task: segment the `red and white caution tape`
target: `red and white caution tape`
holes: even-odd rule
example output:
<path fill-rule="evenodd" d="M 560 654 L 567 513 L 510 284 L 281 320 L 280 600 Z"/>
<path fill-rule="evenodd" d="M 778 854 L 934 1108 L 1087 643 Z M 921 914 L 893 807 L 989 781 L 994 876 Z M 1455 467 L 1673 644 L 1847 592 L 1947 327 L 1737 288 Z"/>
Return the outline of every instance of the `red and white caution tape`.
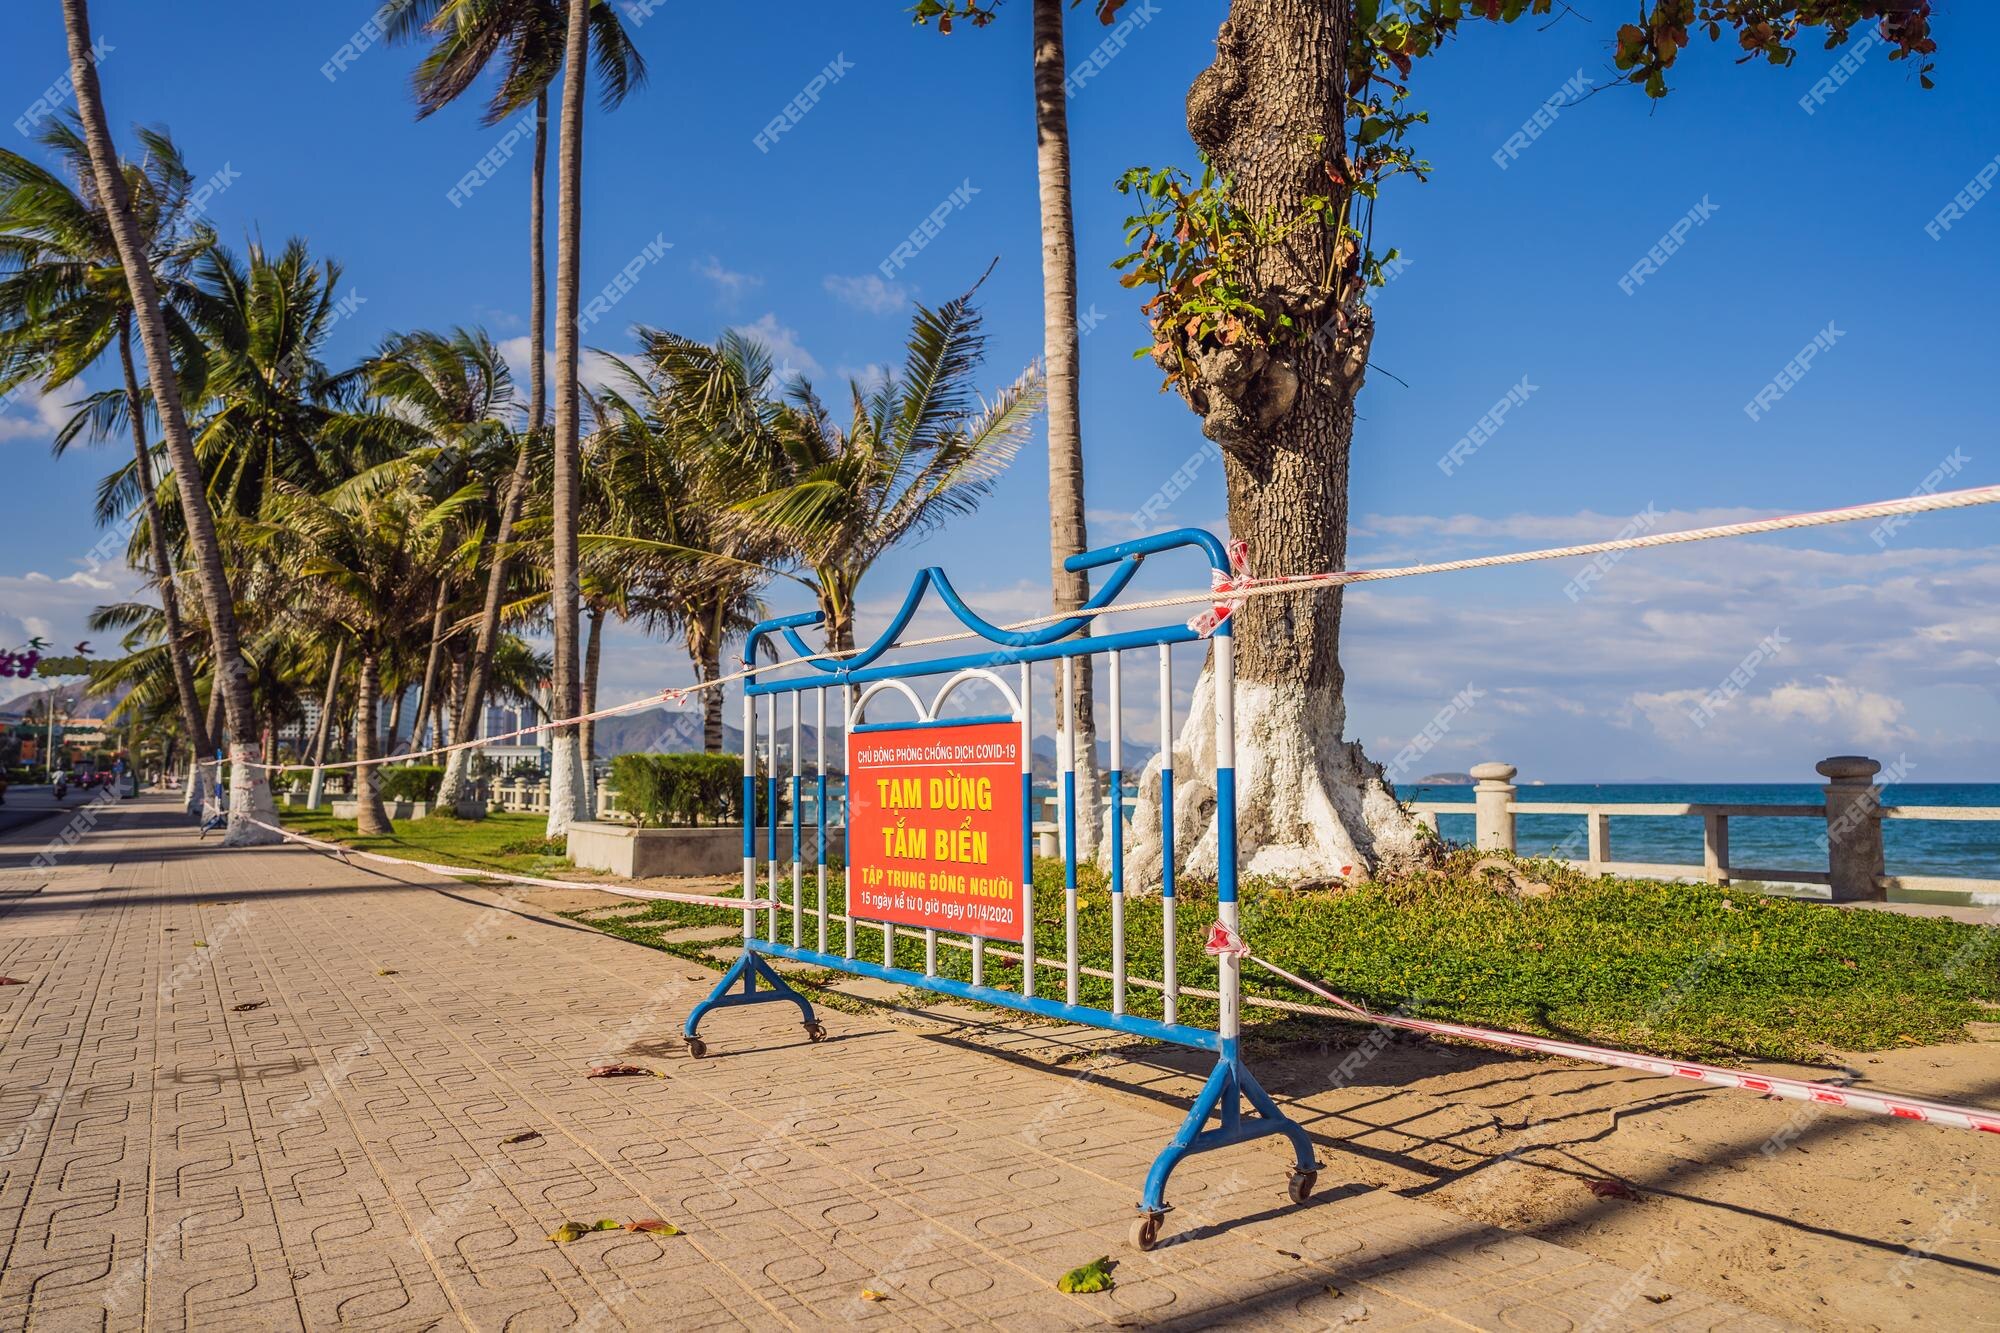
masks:
<path fill-rule="evenodd" d="M 344 862 L 354 858 L 381 863 L 406 866 L 446 876 L 483 878 L 540 887 L 564 889 L 588 889 L 628 898 L 667 901 L 735 910 L 764 910 L 774 905 L 769 900 L 633 888 L 589 881 L 562 880 L 477 868 L 454 866 L 396 857 L 317 839 L 252 818 L 246 818 L 246 822 L 278 834 L 288 841 L 336 856 Z"/>
<path fill-rule="evenodd" d="M 2000 1112 L 1769 1075 L 1754 1074 L 1690 1061 L 1680 1061 L 1453 1023 L 1375 1013 L 1252 953 L 1249 960 L 1302 989 L 1326 999 L 1350 1015 L 1370 1023 L 1601 1064 L 1753 1091 L 1779 1098 L 1837 1106 L 1851 1110 L 2000 1134 Z"/>
<path fill-rule="evenodd" d="M 1200 634 L 1209 635 L 1244 601 L 1257 597 L 1434 574 L 1587 556 L 2000 503 L 2000 485 L 1923 494 L 1830 510 L 1808 512 L 1672 532 L 1652 533 L 1576 545 L 1371 570 L 1326 571 L 1258 578 L 1247 570 L 1247 543 L 1234 539 L 1229 545 L 1231 573 L 1211 572 L 1211 589 L 1102 607 L 1062 611 L 1021 620 L 1000 628 L 1016 632 L 1068 620 L 1195 605 L 1209 607 L 1187 623 Z M 746 669 L 621 704 L 489 737 L 372 759 L 317 765 L 322 770 L 358 769 L 475 748 L 654 707 L 664 701 L 678 704 L 694 693 L 813 662 L 840 660 L 861 650 L 827 651 Z M 901 648 L 929 647 L 982 637 L 969 630 L 905 641 Z M 261 769 L 304 768 L 308 765 L 242 761 Z"/>

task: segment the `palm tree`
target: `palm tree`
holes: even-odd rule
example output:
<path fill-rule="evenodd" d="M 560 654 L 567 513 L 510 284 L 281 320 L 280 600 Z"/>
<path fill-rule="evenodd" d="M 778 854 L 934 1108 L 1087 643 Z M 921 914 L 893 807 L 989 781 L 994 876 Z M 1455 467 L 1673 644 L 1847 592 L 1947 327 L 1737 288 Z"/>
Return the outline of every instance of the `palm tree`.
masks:
<path fill-rule="evenodd" d="M 456 547 L 452 533 L 457 510 L 478 496 L 475 484 L 437 501 L 425 494 L 419 460 L 404 458 L 372 468 L 320 495 L 281 481 L 268 497 L 262 519 L 248 527 L 244 543 L 277 578 L 292 583 L 295 618 L 344 635 L 353 645 L 358 673 L 356 712 L 356 758 L 363 766 L 363 780 L 357 784 L 359 832 L 384 833 L 390 827 L 369 764 L 377 758 L 378 712 L 383 664 L 412 626 L 425 618 Z"/>
<path fill-rule="evenodd" d="M 1040 371 L 1032 366 L 987 404 L 970 387 L 983 355 L 981 319 L 969 292 L 934 310 L 918 305 L 903 369 L 872 388 L 850 380 L 848 425 L 837 426 L 808 383 L 800 380 L 788 395 L 790 409 L 779 426 L 775 484 L 737 503 L 736 512 L 783 535 L 796 553 L 821 608 L 828 647 L 837 651 L 854 648 L 855 591 L 869 568 L 889 548 L 977 506 L 1026 441 L 1044 397 Z"/>
<path fill-rule="evenodd" d="M 0 393 L 38 376 L 45 394 L 72 382 L 116 343 L 124 389 L 91 396 L 54 440 L 58 455 L 82 432 L 94 440 L 108 438 L 122 422 L 130 427 L 134 450 L 132 489 L 143 514 L 149 559 L 164 612 L 163 642 L 180 720 L 196 762 L 189 770 L 188 798 L 192 808 L 200 804 L 200 762 L 210 751 L 190 662 L 182 651 L 182 618 L 146 433 L 146 401 L 136 375 L 131 346 L 133 306 L 114 237 L 94 186 L 87 145 L 76 125 L 58 121 L 43 132 L 41 142 L 66 160 L 73 184 L 11 151 L 0 150 Z M 191 299 L 184 278 L 194 252 L 208 240 L 206 232 L 187 223 L 186 208 L 192 176 L 167 132 L 141 129 L 145 161 L 120 165 L 149 267 L 165 293 L 164 318 L 182 364 L 181 374 L 200 379 L 201 346 L 182 313 Z"/>
<path fill-rule="evenodd" d="M 497 60 L 500 82 L 482 117 L 486 125 L 497 123 L 533 102 L 535 109 L 534 171 L 530 186 L 531 300 L 529 436 L 524 438 L 503 508 L 475 647 L 458 707 L 455 742 L 474 739 L 499 631 L 507 581 L 507 553 L 528 481 L 530 441 L 543 430 L 545 409 L 544 371 L 545 289 L 544 195 L 549 87 L 560 65 L 565 71 L 561 192 L 564 257 L 560 257 L 559 318 L 571 331 L 566 359 L 560 354 L 564 336 L 559 331 L 558 402 L 558 489 L 564 520 L 556 524 L 556 564 L 575 572 L 574 487 L 567 482 L 577 449 L 574 318 L 577 302 L 576 254 L 585 46 L 590 48 L 602 84 L 601 105 L 614 110 L 645 78 L 645 65 L 611 5 L 602 0 L 412 0 L 392 17 L 388 29 L 391 40 L 434 39 L 412 79 L 421 120 L 462 97 Z M 574 694 L 576 624 L 573 592 L 566 626 L 560 604 L 556 611 L 559 696 L 565 661 Z M 449 757 L 438 800 L 455 801 L 461 796 L 469 750 Z M 550 830 L 559 832 L 553 798 Z M 558 590 L 570 587 L 569 577 L 557 577 Z"/>
<path fill-rule="evenodd" d="M 233 752 L 230 821 L 225 844 L 242 845 L 275 841 L 282 836 L 263 825 L 275 825 L 276 815 L 256 738 L 256 716 L 220 544 L 204 492 L 184 409 L 158 283 L 147 260 L 146 245 L 107 125 L 92 49 L 87 0 L 62 0 L 73 88 L 98 194 L 132 298 L 133 316 L 144 349 L 154 401 L 181 500 L 196 577 L 215 650 Z"/>

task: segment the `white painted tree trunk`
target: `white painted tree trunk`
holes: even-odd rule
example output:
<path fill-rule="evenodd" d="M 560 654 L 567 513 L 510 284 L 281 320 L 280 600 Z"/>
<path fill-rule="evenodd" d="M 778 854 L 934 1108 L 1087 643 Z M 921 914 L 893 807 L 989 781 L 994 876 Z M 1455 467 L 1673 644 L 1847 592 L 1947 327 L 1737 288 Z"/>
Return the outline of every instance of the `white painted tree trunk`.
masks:
<path fill-rule="evenodd" d="M 556 734 L 553 740 L 550 779 L 549 809 L 546 836 L 551 838 L 565 836 L 571 823 L 584 818 L 585 803 L 582 795 L 583 777 L 579 742 L 574 730 Z"/>
<path fill-rule="evenodd" d="M 450 751 L 445 757 L 444 770 L 437 796 L 437 804 L 439 809 L 450 810 L 470 797 L 470 761 L 473 751 L 468 749 Z"/>
<path fill-rule="evenodd" d="M 230 744 L 231 776 L 228 827 L 222 844 L 226 846 L 257 846 L 282 842 L 282 835 L 251 821 L 256 820 L 273 827 L 279 823 L 269 781 L 269 774 L 261 765 L 261 746 L 253 742 Z"/>
<path fill-rule="evenodd" d="M 1238 682 L 1235 706 L 1237 813 L 1239 873 L 1277 875 L 1301 883 L 1353 879 L 1408 861 L 1418 853 L 1414 824 L 1404 816 L 1378 765 L 1365 758 L 1358 743 L 1340 741 L 1344 712 L 1332 691 L 1303 691 Z M 1176 873 L 1203 879 L 1214 878 L 1217 867 L 1213 680 L 1206 667 L 1196 682 L 1189 713 L 1173 748 Z M 1161 875 L 1160 755 L 1153 758 L 1142 773 L 1125 859 L 1127 891 L 1157 892 Z"/>
<path fill-rule="evenodd" d="M 198 756 L 190 759 L 188 775 L 184 795 L 185 808 L 190 817 L 199 820 L 203 814 L 203 809 L 208 797 L 212 773 L 212 765 L 205 765 Z"/>

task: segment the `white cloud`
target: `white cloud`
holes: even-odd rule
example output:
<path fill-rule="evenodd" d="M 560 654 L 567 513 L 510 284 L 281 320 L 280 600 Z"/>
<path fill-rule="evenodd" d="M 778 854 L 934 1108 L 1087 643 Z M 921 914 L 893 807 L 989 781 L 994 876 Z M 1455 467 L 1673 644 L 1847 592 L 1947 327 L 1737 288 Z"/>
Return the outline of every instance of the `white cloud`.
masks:
<path fill-rule="evenodd" d="M 821 365 L 800 345 L 798 333 L 788 326 L 781 324 L 775 314 L 767 313 L 752 323 L 733 326 L 731 331 L 760 343 L 769 353 L 780 379 L 800 374 L 817 377 L 822 371 Z"/>
<path fill-rule="evenodd" d="M 733 306 L 747 291 L 762 286 L 763 280 L 760 276 L 731 270 L 724 266 L 716 255 L 711 254 L 692 264 L 692 271 L 713 283 L 723 304 Z"/>
<path fill-rule="evenodd" d="M 77 399 L 63 401 L 44 395 L 32 385 L 22 385 L 0 400 L 0 442 L 15 440 L 36 440 L 48 442 L 74 413 Z M 65 393 L 81 394 L 82 386 L 73 384 Z"/>
<path fill-rule="evenodd" d="M 526 334 L 501 340 L 498 347 L 514 378 L 517 397 L 524 413 L 529 397 L 529 370 L 531 363 L 531 339 Z M 617 359 L 611 354 L 585 348 L 579 359 L 579 381 L 586 389 L 596 390 L 613 381 Z M 556 363 L 554 351 L 551 345 L 545 348 L 544 363 L 552 413 Z"/>
<path fill-rule="evenodd" d="M 910 291 L 901 284 L 888 281 L 876 274 L 854 276 L 828 275 L 824 280 L 824 288 L 838 300 L 845 304 L 868 313 L 881 315 L 898 311 L 910 298 Z"/>

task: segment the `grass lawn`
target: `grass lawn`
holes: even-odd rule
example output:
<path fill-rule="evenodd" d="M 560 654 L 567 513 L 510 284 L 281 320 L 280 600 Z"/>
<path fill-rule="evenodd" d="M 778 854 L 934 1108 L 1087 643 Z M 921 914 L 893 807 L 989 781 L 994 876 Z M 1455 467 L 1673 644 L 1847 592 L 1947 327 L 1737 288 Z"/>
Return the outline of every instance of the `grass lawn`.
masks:
<path fill-rule="evenodd" d="M 1963 1039 L 1965 1024 L 2000 1007 L 2000 928 L 1822 905 L 1728 889 L 1640 880 L 1593 879 L 1546 860 L 1522 865 L 1557 891 L 1540 899 L 1514 899 L 1472 871 L 1473 853 L 1453 852 L 1435 870 L 1396 884 L 1370 884 L 1332 895 L 1254 881 L 1243 889 L 1242 933 L 1257 952 L 1370 1007 L 1670 1055 L 1815 1060 L 1834 1050 L 1865 1050 Z M 314 836 L 421 859 L 547 874 L 542 816 L 496 815 L 484 821 L 410 820 L 389 837 L 357 839 L 351 821 L 288 812 L 286 824 Z M 606 932 L 718 966 L 734 947 L 665 940 L 663 933 L 688 926 L 737 924 L 740 913 L 655 902 L 642 912 L 591 923 Z M 1213 988 L 1215 967 L 1201 946 L 1215 913 L 1212 887 L 1183 882 L 1177 923 L 1182 985 Z M 1085 965 L 1110 966 L 1110 895 L 1101 874 L 1081 871 L 1079 929 Z M 1127 901 L 1129 975 L 1160 975 L 1160 900 L 1135 896 Z M 1037 920 L 1043 955 L 1061 949 L 1061 863 L 1037 863 Z M 1246 1006 L 1245 1025 L 1271 1038 L 1296 1035 L 1300 1020 Z M 1245 990 L 1277 998 L 1313 1001 L 1246 965 Z M 922 935 L 899 931 L 897 964 L 922 971 Z M 1017 989 L 1019 966 L 988 957 L 988 982 Z M 1181 1021 L 1212 1026 L 1213 1003 L 1183 997 Z M 969 979 L 969 955 L 941 946 L 940 972 Z M 1159 1016 L 1157 992 L 1128 990 L 1131 1012 Z M 1085 977 L 1081 999 L 1108 1008 L 1110 983 Z M 880 960 L 880 932 L 859 929 L 857 952 Z M 1039 990 L 1060 994 L 1061 972 L 1044 969 Z M 840 876 L 829 874 L 829 908 L 841 911 Z M 834 922 L 827 938 L 836 953 L 844 927 Z M 780 912 L 780 939 L 789 941 L 789 909 Z"/>

